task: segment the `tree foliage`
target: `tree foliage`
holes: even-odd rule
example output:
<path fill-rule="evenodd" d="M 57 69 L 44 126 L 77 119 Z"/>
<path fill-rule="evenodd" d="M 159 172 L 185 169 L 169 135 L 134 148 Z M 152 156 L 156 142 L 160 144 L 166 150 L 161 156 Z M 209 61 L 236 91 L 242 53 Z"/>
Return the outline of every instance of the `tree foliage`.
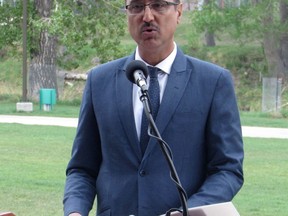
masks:
<path fill-rule="evenodd" d="M 193 25 L 199 30 L 197 31 L 203 32 L 207 30 L 211 32 L 220 31 L 226 26 L 226 22 L 223 11 L 221 9 L 215 1 L 212 1 L 202 6 L 200 10 L 196 10 L 193 14 L 192 18 L 193 20 Z"/>
<path fill-rule="evenodd" d="M 94 49 L 93 54 L 103 62 L 119 57 L 122 53 L 118 46 L 121 38 L 125 32 L 125 15 L 124 11 L 121 7 L 124 2 L 121 0 L 54 0 L 47 1 L 39 0 L 27 0 L 28 4 L 28 8 L 27 41 L 29 53 L 29 82 L 27 91 L 29 99 L 37 99 L 40 88 L 55 88 L 58 94 L 57 73 L 57 68 L 73 69 L 78 67 L 81 60 L 88 58 L 88 50 Z M 17 50 L 21 49 L 22 39 L 22 23 L 23 1 L 13 1 L 11 5 L 10 0 L 6 0 L 0 8 L 1 15 L 0 20 L 0 55 L 6 46 Z"/>
<path fill-rule="evenodd" d="M 21 36 L 22 12 L 22 4 L 16 4 L 18 5 L 12 7 L 10 4 L 5 4 L 1 7 L 0 5 L 0 15 L 1 13 L 0 20 L 0 49 L 4 48 L 8 45 L 9 46 L 17 46 L 18 43 L 21 39 L 22 34 Z"/>
<path fill-rule="evenodd" d="M 204 5 L 201 9 L 193 13 L 192 20 L 197 31 L 202 32 L 206 29 L 216 33 L 219 32 L 223 33 L 224 32 L 230 35 L 235 41 L 242 45 L 244 45 L 249 42 L 259 43 L 263 48 L 267 60 L 270 76 L 282 76 L 288 73 L 287 57 L 287 52 L 282 48 L 284 47 L 288 48 L 288 17 L 286 16 L 288 12 L 288 0 L 251 0 L 249 1 L 243 1 L 244 3 L 239 6 L 233 5 L 234 4 L 221 8 L 216 1 L 211 1 L 208 5 Z"/>
<path fill-rule="evenodd" d="M 76 59 L 87 58 L 87 53 L 85 53 L 85 47 L 88 46 L 95 49 L 98 57 L 104 62 L 120 56 L 122 51 L 118 47 L 121 38 L 124 34 L 124 27 L 125 23 L 124 21 L 125 15 L 123 10 L 121 10 L 121 0 L 108 1 L 102 0 L 95 1 L 95 0 L 76 2 L 61 0 L 63 1 L 55 1 L 55 10 L 48 22 L 43 20 L 40 24 L 47 28 L 51 34 L 56 35 L 59 40 L 59 43 L 66 48 L 64 54 L 73 54 Z"/>
<path fill-rule="evenodd" d="M 58 53 L 58 63 L 63 65 L 63 56 L 71 56 L 80 60 L 87 57 L 85 50 L 86 46 L 94 48 L 98 57 L 104 62 L 121 55 L 121 50 L 116 46 L 120 43 L 120 39 L 124 34 L 125 14 L 122 8 L 123 0 L 88 0 L 86 1 L 56 0 L 50 1 L 53 7 L 52 12 L 49 16 L 43 17 L 36 13 L 34 0 L 29 0 L 28 25 L 28 43 L 31 59 L 39 50 L 39 36 L 41 31 L 45 30 L 52 36 L 56 36 L 58 46 L 62 51 Z M 15 5 L 5 4 L 0 9 L 1 16 L 0 21 L 1 30 L 0 33 L 0 48 L 13 45 L 13 46 L 21 44 L 22 34 L 22 0 Z"/>

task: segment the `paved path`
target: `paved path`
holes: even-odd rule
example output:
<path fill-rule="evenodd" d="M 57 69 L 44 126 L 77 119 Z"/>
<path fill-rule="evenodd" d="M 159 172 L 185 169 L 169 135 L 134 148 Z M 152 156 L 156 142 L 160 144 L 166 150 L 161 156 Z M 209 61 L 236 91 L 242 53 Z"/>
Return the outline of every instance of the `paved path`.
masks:
<path fill-rule="evenodd" d="M 15 123 L 31 125 L 45 125 L 56 126 L 73 127 L 77 127 L 78 119 L 76 118 L 70 118 L 56 117 L 52 117 L 32 116 L 28 116 L 0 115 L 0 123 Z"/>
<path fill-rule="evenodd" d="M 33 116 L 24 116 L 4 115 L 0 115 L 0 123 L 15 123 L 33 125 L 47 125 L 54 126 L 73 127 L 77 127 L 78 119 L 76 118 L 51 117 Z M 242 126 L 242 132 L 244 137 L 267 138 L 271 138 L 288 139 L 288 128 L 278 128 L 258 127 Z"/>

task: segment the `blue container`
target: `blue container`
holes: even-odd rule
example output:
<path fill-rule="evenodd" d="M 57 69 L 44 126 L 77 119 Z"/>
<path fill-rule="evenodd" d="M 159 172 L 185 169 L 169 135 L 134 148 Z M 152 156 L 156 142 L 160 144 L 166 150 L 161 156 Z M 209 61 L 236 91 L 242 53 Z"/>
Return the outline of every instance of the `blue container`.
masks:
<path fill-rule="evenodd" d="M 39 97 L 40 97 L 39 101 L 40 105 L 40 110 L 49 111 L 51 111 L 56 103 L 56 90 L 54 89 L 40 89 Z"/>

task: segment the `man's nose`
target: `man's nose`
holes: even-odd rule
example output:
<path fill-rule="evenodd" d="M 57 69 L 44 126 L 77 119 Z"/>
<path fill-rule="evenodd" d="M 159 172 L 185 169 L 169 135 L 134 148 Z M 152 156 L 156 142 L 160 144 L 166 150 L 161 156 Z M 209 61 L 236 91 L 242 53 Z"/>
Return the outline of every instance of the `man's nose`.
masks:
<path fill-rule="evenodd" d="M 144 9 L 143 21 L 148 22 L 152 22 L 150 21 L 154 20 L 154 16 L 152 12 L 152 11 L 148 5 L 146 5 Z"/>

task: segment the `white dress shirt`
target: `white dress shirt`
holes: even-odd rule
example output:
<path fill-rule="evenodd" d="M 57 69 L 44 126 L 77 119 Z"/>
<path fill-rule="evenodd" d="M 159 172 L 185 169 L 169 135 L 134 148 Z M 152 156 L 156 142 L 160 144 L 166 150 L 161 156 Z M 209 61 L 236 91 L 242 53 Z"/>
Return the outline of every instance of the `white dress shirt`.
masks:
<path fill-rule="evenodd" d="M 165 59 L 161 62 L 154 67 L 156 67 L 162 70 L 163 72 L 158 74 L 158 79 L 160 90 L 160 104 L 162 99 L 167 82 L 168 78 L 169 73 L 170 75 L 171 68 L 176 56 L 177 52 L 177 47 L 174 41 L 174 48 L 170 55 Z M 141 125 L 143 109 L 143 105 L 139 97 L 141 91 L 139 87 L 135 84 L 133 84 L 133 105 L 135 124 L 137 132 L 138 138 L 139 139 L 140 139 Z M 147 66 L 152 66 L 147 63 L 140 57 L 138 47 L 136 49 L 135 60 L 140 60 L 144 62 Z M 148 75 L 146 82 L 147 81 L 148 88 L 149 88 L 149 84 L 150 78 Z"/>

